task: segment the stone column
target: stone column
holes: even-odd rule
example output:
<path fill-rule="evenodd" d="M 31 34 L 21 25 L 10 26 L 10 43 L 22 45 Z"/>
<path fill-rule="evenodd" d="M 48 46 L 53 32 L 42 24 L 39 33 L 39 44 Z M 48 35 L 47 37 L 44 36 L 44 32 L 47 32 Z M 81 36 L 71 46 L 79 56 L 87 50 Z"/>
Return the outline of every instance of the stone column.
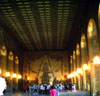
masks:
<path fill-rule="evenodd" d="M 1 48 L 0 53 L 1 51 L 0 60 L 0 69 L 2 70 L 1 73 L 2 71 L 2 76 L 6 77 L 4 76 L 6 76 L 7 66 L 7 51 L 5 46 L 3 45 Z"/>
<path fill-rule="evenodd" d="M 81 43 L 80 41 L 81 45 L 81 57 L 83 70 L 83 89 L 85 90 L 89 90 L 88 85 L 89 85 L 89 81 L 88 77 L 89 75 L 87 71 L 88 71 L 88 59 L 87 46 L 85 35 L 86 34 L 82 34 L 81 39 Z M 87 66 L 87 70 L 86 68 Z M 84 64 L 85 64 L 85 65 L 84 66 Z"/>
<path fill-rule="evenodd" d="M 19 69 L 19 60 L 17 55 L 15 58 L 15 67 L 14 65 L 15 72 L 17 76 L 17 78 L 15 80 L 15 88 L 18 89 L 18 81 Z"/>
<path fill-rule="evenodd" d="M 73 71 L 73 58 L 74 57 L 70 56 L 70 63 L 71 65 L 70 64 L 71 68 L 70 75 Z M 71 82 L 74 83 L 73 77 L 72 79 L 71 77 Z"/>
<path fill-rule="evenodd" d="M 75 49 L 73 52 L 73 72 L 77 71 L 76 70 L 76 66 L 77 68 L 76 63 L 76 58 Z M 77 81 L 77 77 L 75 76 L 74 76 L 74 81 L 75 85 L 77 82 L 76 79 Z"/>
<path fill-rule="evenodd" d="M 91 95 L 93 96 L 96 92 L 100 91 L 100 63 L 99 65 L 97 61 L 95 65 L 93 61 L 95 56 L 99 56 L 98 57 L 100 56 L 99 53 L 99 48 L 97 36 L 97 31 L 95 21 L 91 18 L 88 24 L 88 35 L 87 33 L 88 37 L 88 41 L 89 55 L 89 63 L 90 69 L 89 67 L 90 71 L 91 79 L 90 77 L 91 81 Z"/>
<path fill-rule="evenodd" d="M 76 49 L 76 54 L 77 62 L 76 60 L 77 64 L 77 69 L 81 68 L 81 63 L 80 52 L 80 48 L 79 44 L 77 44 Z M 81 90 L 83 85 L 82 84 L 82 75 L 80 74 L 78 74 L 78 89 Z"/>
<path fill-rule="evenodd" d="M 11 91 L 13 88 L 13 75 L 14 71 L 13 64 L 14 63 L 13 60 L 13 54 L 10 50 L 8 57 L 8 72 L 10 72 L 10 77 L 8 78 L 9 80 L 9 85 L 8 86 Z"/>

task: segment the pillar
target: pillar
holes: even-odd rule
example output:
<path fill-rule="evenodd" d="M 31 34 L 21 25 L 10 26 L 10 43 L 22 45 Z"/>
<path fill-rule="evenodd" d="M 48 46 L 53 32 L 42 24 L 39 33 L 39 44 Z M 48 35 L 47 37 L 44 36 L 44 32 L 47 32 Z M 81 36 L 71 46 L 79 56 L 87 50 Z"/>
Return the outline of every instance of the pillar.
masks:
<path fill-rule="evenodd" d="M 97 30 L 95 22 L 93 18 L 92 17 L 89 21 L 88 25 L 88 29 L 86 30 L 88 30 L 87 34 L 88 38 L 88 43 L 89 57 L 89 64 L 90 68 L 91 82 L 91 95 L 93 96 L 96 92 L 100 91 L 100 64 L 97 63 L 99 62 L 94 63 L 93 60 L 94 62 L 94 57 L 98 56 L 99 57 L 100 56 L 99 53 L 99 47 L 97 35 Z"/>
<path fill-rule="evenodd" d="M 8 77 L 9 82 L 8 86 L 10 90 L 11 89 L 12 91 L 13 87 L 13 75 L 14 71 L 13 62 L 13 55 L 12 51 L 10 51 L 8 57 L 8 72 L 10 73 L 10 77 Z"/>
<path fill-rule="evenodd" d="M 6 76 L 7 66 L 7 51 L 5 46 L 4 45 L 2 46 L 0 52 L 1 50 L 0 61 L 0 67 L 2 74 L 2 76 L 6 77 L 4 76 Z"/>

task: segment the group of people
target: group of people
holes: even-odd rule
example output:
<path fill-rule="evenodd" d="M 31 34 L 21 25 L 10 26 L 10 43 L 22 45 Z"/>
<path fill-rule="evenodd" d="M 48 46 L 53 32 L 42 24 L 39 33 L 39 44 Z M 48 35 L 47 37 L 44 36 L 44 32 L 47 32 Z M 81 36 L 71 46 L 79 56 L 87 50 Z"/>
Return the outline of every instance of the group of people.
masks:
<path fill-rule="evenodd" d="M 41 95 L 43 94 L 51 94 L 50 96 L 58 96 L 57 94 L 58 94 L 59 90 L 62 90 L 64 86 L 60 84 L 59 85 L 51 86 L 50 84 L 41 84 L 41 85 L 31 84 L 31 85 L 27 84 L 24 86 L 24 90 L 26 93 L 29 92 L 30 93 L 30 95 L 32 95 L 35 94 L 36 95 L 37 93 Z M 53 94 L 53 95 L 52 94 Z M 56 94 L 56 95 L 55 95 Z"/>
<path fill-rule="evenodd" d="M 30 84 L 31 85 L 27 84 L 25 85 L 24 88 L 25 92 L 29 92 L 32 96 L 34 92 L 35 93 L 38 94 L 36 93 L 41 94 L 50 94 L 50 96 L 59 96 L 59 91 L 64 90 L 73 90 L 73 86 L 71 82 L 70 81 L 68 85 L 58 84 L 53 85 L 55 86 L 48 84 L 40 84 L 42 85 Z M 7 88 L 6 81 L 3 77 L 0 77 L 0 96 L 4 96 L 4 94 L 3 93 L 6 88 Z"/>
<path fill-rule="evenodd" d="M 69 82 L 69 85 L 67 86 L 67 85 L 63 85 L 63 84 L 55 84 L 54 86 L 49 84 L 41 84 L 41 85 L 31 84 L 29 85 L 29 84 L 27 84 L 24 87 L 25 92 L 29 92 L 30 94 L 33 95 L 33 93 L 36 93 L 37 94 L 38 93 L 38 94 L 50 94 L 50 96 L 59 96 L 59 92 L 60 90 L 69 90 L 69 89 L 72 90 L 72 83 L 71 82 Z M 3 94 L 4 91 L 7 88 L 6 81 L 3 77 L 0 77 L 0 96 L 4 96 L 4 94 Z M 68 86 L 70 86 L 68 87 Z M 70 88 L 68 89 L 68 88 Z"/>
<path fill-rule="evenodd" d="M 50 94 L 50 96 L 59 96 L 59 91 L 62 90 L 72 90 L 72 84 L 70 81 L 68 85 L 64 84 L 55 84 L 54 86 L 49 84 L 42 84 L 38 85 L 34 84 L 26 84 L 24 87 L 25 92 L 29 92 L 32 96 L 32 94 L 41 94 L 39 95 L 46 94 Z M 55 94 L 57 95 L 54 95 Z"/>

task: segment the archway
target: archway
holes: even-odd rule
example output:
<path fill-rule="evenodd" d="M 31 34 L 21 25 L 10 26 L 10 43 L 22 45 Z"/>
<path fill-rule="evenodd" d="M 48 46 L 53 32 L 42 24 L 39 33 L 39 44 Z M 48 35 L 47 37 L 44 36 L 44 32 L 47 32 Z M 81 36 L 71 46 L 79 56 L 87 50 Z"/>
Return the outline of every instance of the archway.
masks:
<path fill-rule="evenodd" d="M 100 70 L 99 66 L 100 67 L 99 65 L 97 68 L 97 64 L 94 64 L 93 61 L 95 56 L 99 56 L 99 47 L 97 35 L 97 31 L 96 24 L 93 18 L 92 17 L 89 21 L 87 30 L 88 44 L 89 58 L 89 63 L 91 74 L 90 72 L 91 78 L 91 88 L 92 94 L 93 94 L 100 90 L 100 78 L 98 77 L 100 73 L 99 68 Z"/>

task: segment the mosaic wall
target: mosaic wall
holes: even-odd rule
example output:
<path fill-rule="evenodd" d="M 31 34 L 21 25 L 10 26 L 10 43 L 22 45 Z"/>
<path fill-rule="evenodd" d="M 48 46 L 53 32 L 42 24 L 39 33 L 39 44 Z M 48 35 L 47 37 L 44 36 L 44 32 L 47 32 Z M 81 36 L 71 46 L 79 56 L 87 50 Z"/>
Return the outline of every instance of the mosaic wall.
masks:
<path fill-rule="evenodd" d="M 26 80 L 24 79 L 29 80 L 35 80 L 37 77 L 39 81 L 39 83 L 42 83 L 43 75 L 44 74 L 46 75 L 47 74 L 46 78 L 48 75 L 50 79 L 49 78 L 49 83 L 52 83 L 54 79 L 55 78 L 60 81 L 60 80 L 64 80 L 66 76 L 68 73 L 68 59 L 67 55 L 68 55 L 66 51 L 56 52 L 46 52 L 42 51 L 44 52 L 27 52 L 24 54 L 23 69 L 23 79 Z"/>

